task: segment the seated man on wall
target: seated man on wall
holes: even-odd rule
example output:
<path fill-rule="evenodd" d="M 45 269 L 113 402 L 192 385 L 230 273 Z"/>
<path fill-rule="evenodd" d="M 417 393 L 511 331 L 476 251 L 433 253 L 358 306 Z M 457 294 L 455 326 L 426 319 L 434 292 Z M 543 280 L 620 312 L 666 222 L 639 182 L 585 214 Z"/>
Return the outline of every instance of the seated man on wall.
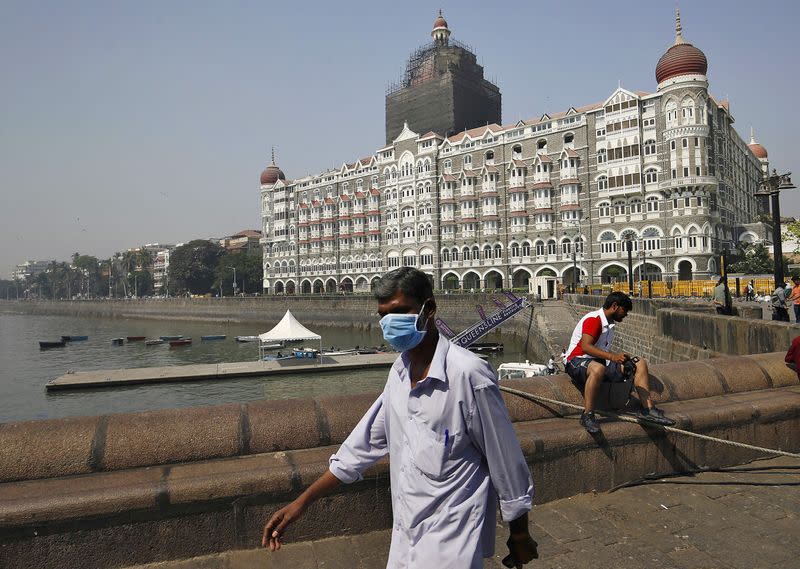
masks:
<path fill-rule="evenodd" d="M 633 384 L 642 407 L 637 413 L 637 419 L 661 425 L 672 425 L 676 422 L 665 417 L 662 411 L 655 406 L 650 396 L 648 369 L 646 359 L 632 359 L 625 353 L 614 353 L 610 351 L 616 324 L 622 321 L 632 308 L 632 301 L 625 293 L 613 292 L 606 299 L 602 308 L 588 313 L 578 323 L 574 329 L 564 362 L 566 371 L 584 396 L 584 410 L 580 418 L 581 425 L 590 433 L 597 433 L 600 429 L 594 414 L 595 406 L 602 382 L 624 382 L 626 377 L 626 367 L 634 374 Z"/>

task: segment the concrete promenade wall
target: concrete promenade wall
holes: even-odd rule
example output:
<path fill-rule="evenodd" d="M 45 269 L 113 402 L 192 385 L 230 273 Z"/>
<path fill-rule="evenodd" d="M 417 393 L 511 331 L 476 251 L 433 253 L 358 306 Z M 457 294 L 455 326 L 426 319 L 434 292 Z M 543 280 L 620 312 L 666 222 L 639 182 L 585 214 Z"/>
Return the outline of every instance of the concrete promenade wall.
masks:
<path fill-rule="evenodd" d="M 112 567 L 192 556 L 254 545 L 259 539 L 265 516 L 292 499 L 327 468 L 327 460 L 374 398 L 373 395 L 265 402 L 0 425 L 0 567 Z M 722 446 L 625 423 L 604 423 L 601 436 L 592 439 L 577 423 L 573 415 L 510 396 L 504 397 L 537 487 L 537 503 L 592 490 L 600 490 L 656 472 L 668 473 L 706 466 L 735 465 L 757 456 L 751 451 Z M 800 449 L 800 383 L 796 374 L 784 366 L 781 353 L 655 365 L 651 369 L 658 402 L 688 430 L 788 451 Z M 383 461 L 367 472 L 363 482 L 347 486 L 316 505 L 292 531 L 292 540 L 370 531 L 391 526 L 391 513 L 387 461 Z M 530 381 L 508 382 L 513 388 L 577 404 L 581 397 L 564 374 Z"/>

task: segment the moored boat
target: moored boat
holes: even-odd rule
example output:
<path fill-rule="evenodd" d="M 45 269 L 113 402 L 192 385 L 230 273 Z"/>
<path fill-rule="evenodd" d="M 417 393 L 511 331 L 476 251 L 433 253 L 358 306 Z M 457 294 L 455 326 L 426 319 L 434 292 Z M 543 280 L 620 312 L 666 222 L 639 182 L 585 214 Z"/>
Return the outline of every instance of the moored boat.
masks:
<path fill-rule="evenodd" d="M 128 342 L 139 341 L 143 341 L 147 338 L 144 336 L 127 336 L 127 340 Z"/>
<path fill-rule="evenodd" d="M 88 336 L 86 335 L 62 335 L 60 340 L 67 342 L 84 341 L 88 340 Z"/>
<path fill-rule="evenodd" d="M 169 344 L 171 348 L 191 345 L 193 339 L 189 338 L 180 338 L 182 339 L 178 339 L 170 341 Z"/>
<path fill-rule="evenodd" d="M 260 349 L 263 350 L 273 350 L 280 349 L 285 347 L 285 344 L 282 342 L 279 342 L 275 343 L 264 343 L 260 344 Z"/>
<path fill-rule="evenodd" d="M 226 339 L 227 335 L 203 335 L 205 336 L 201 336 L 201 341 L 207 341 L 222 340 Z"/>
<path fill-rule="evenodd" d="M 182 339 L 184 337 L 181 335 L 163 335 L 165 336 L 160 336 L 159 338 L 164 341 L 173 341 Z"/>
<path fill-rule="evenodd" d="M 166 342 L 165 341 L 160 339 L 155 339 L 151 340 L 146 340 L 145 343 L 146 346 L 162 345 Z"/>
<path fill-rule="evenodd" d="M 545 376 L 549 373 L 546 365 L 542 364 L 531 363 L 527 360 L 524 362 L 511 362 L 500 364 L 497 369 L 498 375 L 498 380 L 532 378 L 538 376 Z"/>
<path fill-rule="evenodd" d="M 119 346 L 124 344 L 125 339 L 121 337 L 117 338 L 113 338 L 111 341 L 112 345 Z"/>
<path fill-rule="evenodd" d="M 47 349 L 65 347 L 67 342 L 63 339 L 58 341 L 39 341 L 39 345 L 41 350 Z"/>
<path fill-rule="evenodd" d="M 471 351 L 476 353 L 487 352 L 499 352 L 503 351 L 504 347 L 503 343 L 489 342 L 485 342 L 481 343 L 474 343 L 466 348 Z"/>
<path fill-rule="evenodd" d="M 308 358 L 310 359 L 319 357 L 320 353 L 319 349 L 307 348 L 299 348 L 292 351 L 295 358 L 299 358 L 303 359 Z"/>
<path fill-rule="evenodd" d="M 238 342 L 258 342 L 259 340 L 259 336 L 236 336 L 235 339 Z"/>

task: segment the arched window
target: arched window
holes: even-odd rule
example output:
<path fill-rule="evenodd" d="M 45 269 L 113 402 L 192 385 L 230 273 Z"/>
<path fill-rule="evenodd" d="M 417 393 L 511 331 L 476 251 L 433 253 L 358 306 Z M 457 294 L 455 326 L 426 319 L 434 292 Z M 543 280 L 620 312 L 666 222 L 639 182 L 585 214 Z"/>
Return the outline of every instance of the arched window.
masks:
<path fill-rule="evenodd" d="M 624 200 L 618 200 L 614 202 L 614 214 L 615 216 L 620 215 L 625 215 L 626 203 Z"/>
<path fill-rule="evenodd" d="M 598 185 L 598 190 L 607 190 L 608 188 L 608 178 L 605 176 L 600 176 L 597 181 Z"/>
<path fill-rule="evenodd" d="M 465 155 L 463 160 L 465 166 L 470 166 L 472 163 L 472 156 L 470 155 Z"/>
<path fill-rule="evenodd" d="M 655 212 L 659 211 L 659 198 L 656 196 L 651 196 L 646 199 L 646 212 Z"/>
<path fill-rule="evenodd" d="M 530 243 L 526 241 L 522 244 L 522 257 L 526 257 L 530 256 Z"/>
<path fill-rule="evenodd" d="M 647 156 L 656 154 L 656 141 L 651 139 L 644 142 L 644 155 Z"/>
<path fill-rule="evenodd" d="M 655 183 L 658 181 L 658 175 L 656 169 L 651 169 L 644 171 L 644 178 L 646 184 Z"/>
<path fill-rule="evenodd" d="M 642 202 L 639 198 L 634 198 L 629 202 L 630 214 L 641 214 L 643 210 L 642 207 Z"/>
<path fill-rule="evenodd" d="M 485 153 L 484 159 L 487 164 L 493 163 L 494 159 L 494 151 L 490 150 Z"/>
<path fill-rule="evenodd" d="M 492 258 L 492 250 L 490 245 L 485 245 L 483 251 L 483 258 L 487 260 Z"/>
<path fill-rule="evenodd" d="M 537 152 L 544 153 L 548 152 L 547 151 L 547 143 L 546 139 L 541 139 L 537 141 Z"/>
<path fill-rule="evenodd" d="M 607 160 L 607 151 L 604 147 L 603 149 L 599 149 L 597 152 L 597 162 L 598 164 L 605 163 Z"/>
<path fill-rule="evenodd" d="M 452 169 L 452 162 L 450 159 L 446 159 L 443 164 L 444 172 L 446 173 L 450 173 Z"/>
<path fill-rule="evenodd" d="M 535 252 L 537 256 L 543 256 L 545 253 L 546 249 L 545 245 L 543 241 L 537 241 L 535 244 Z"/>
<path fill-rule="evenodd" d="M 557 250 L 557 246 L 556 241 L 551 239 L 547 243 L 547 251 L 548 255 L 555 255 Z"/>
<path fill-rule="evenodd" d="M 441 254 L 442 261 L 445 262 L 449 262 L 450 258 L 450 255 L 449 250 L 445 249 L 444 249 Z"/>
<path fill-rule="evenodd" d="M 515 258 L 519 257 L 520 249 L 519 244 L 515 242 L 514 241 L 511 245 L 511 258 Z"/>
<path fill-rule="evenodd" d="M 611 211 L 610 202 L 605 201 L 598 204 L 599 216 L 602 217 L 610 217 Z"/>
<path fill-rule="evenodd" d="M 521 159 L 522 157 L 522 149 L 521 145 L 514 145 L 512 149 L 512 157 L 515 159 Z"/>
<path fill-rule="evenodd" d="M 616 238 L 615 233 L 608 231 L 605 232 L 600 235 L 601 247 L 601 253 L 615 253 L 617 249 Z"/>
<path fill-rule="evenodd" d="M 499 243 L 494 246 L 494 258 L 497 259 L 501 259 L 502 257 L 502 247 Z"/>
<path fill-rule="evenodd" d="M 574 141 L 574 136 L 572 133 L 568 133 L 563 136 L 564 145 L 568 145 L 573 143 Z"/>
<path fill-rule="evenodd" d="M 470 260 L 471 259 L 471 255 L 470 250 L 468 247 L 464 247 L 462 251 L 462 257 L 464 261 Z"/>

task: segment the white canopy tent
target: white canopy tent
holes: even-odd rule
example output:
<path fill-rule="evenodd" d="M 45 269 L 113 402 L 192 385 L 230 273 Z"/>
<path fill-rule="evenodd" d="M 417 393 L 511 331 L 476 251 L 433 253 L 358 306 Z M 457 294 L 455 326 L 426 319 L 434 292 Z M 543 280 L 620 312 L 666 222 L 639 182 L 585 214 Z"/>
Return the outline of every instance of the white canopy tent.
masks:
<path fill-rule="evenodd" d="M 321 352 L 321 336 L 309 330 L 301 324 L 293 315 L 290 310 L 287 310 L 284 316 L 278 324 L 270 330 L 259 335 L 260 345 L 268 344 L 278 342 L 287 342 L 307 340 L 319 341 Z M 259 349 L 259 353 L 260 359 L 263 359 L 263 350 Z"/>

